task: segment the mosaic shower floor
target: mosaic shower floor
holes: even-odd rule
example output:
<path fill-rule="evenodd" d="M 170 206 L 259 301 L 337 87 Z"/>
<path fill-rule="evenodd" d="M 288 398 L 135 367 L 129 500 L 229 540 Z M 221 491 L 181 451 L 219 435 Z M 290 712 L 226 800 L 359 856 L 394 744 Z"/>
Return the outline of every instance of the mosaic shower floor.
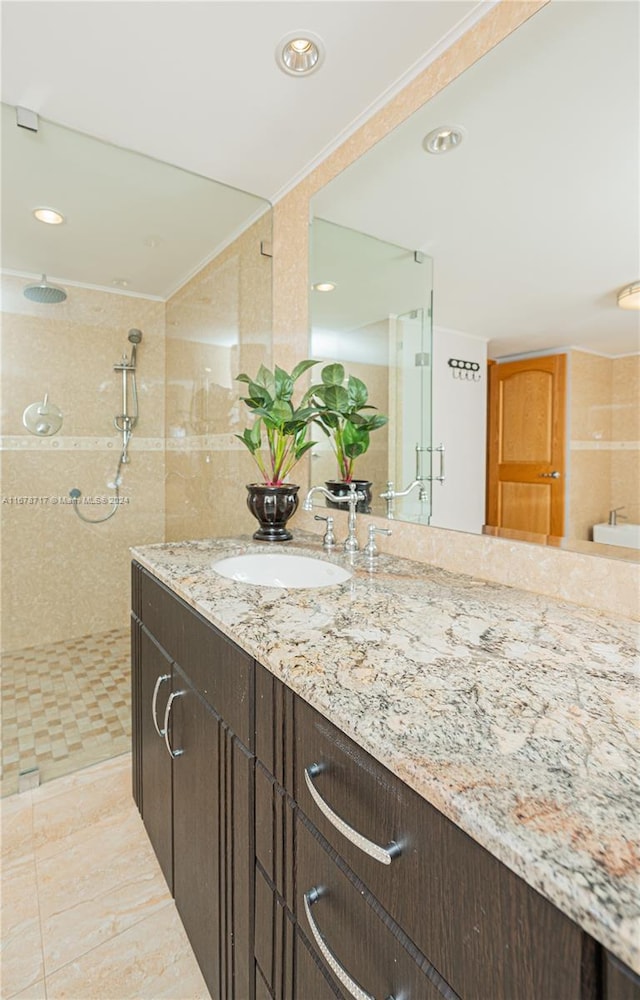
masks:
<path fill-rule="evenodd" d="M 17 792 L 19 774 L 38 767 L 41 783 L 129 751 L 131 735 L 130 702 L 130 641 L 128 628 L 106 632 L 5 653 L 2 660 L 2 796 Z"/>

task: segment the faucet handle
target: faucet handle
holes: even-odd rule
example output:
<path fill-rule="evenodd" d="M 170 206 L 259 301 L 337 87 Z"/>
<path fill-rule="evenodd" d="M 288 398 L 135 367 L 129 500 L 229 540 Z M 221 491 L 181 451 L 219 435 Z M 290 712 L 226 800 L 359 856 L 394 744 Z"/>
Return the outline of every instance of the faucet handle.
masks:
<path fill-rule="evenodd" d="M 609 525 L 614 526 L 616 525 L 619 516 L 622 520 L 628 519 L 626 515 L 620 515 L 618 511 L 625 509 L 625 505 L 619 506 L 621 507 L 614 508 L 609 511 L 609 517 L 608 521 Z"/>
<path fill-rule="evenodd" d="M 383 534 L 388 536 L 392 534 L 392 529 L 380 528 L 372 524 L 368 525 L 368 541 L 364 549 L 364 554 L 367 558 L 372 559 L 377 555 L 378 551 L 375 540 L 376 534 Z"/>
<path fill-rule="evenodd" d="M 327 526 L 323 539 L 323 548 L 330 550 L 336 543 L 335 535 L 333 531 L 334 517 L 329 515 L 325 516 L 317 514 L 313 516 L 315 521 L 325 521 Z"/>

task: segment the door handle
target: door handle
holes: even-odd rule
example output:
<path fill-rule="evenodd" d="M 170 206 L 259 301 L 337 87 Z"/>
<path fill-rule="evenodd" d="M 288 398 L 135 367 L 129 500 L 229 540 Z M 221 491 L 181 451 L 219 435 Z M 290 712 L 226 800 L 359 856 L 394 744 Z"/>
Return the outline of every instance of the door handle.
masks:
<path fill-rule="evenodd" d="M 331 970 L 339 981 L 345 988 L 354 1000 L 376 1000 L 373 996 L 367 992 L 357 983 L 337 960 L 326 943 L 311 913 L 311 906 L 319 900 L 323 894 L 323 890 L 314 887 L 304 894 L 303 898 L 305 915 L 310 929 L 320 952 Z M 390 995 L 386 1000 L 395 1000 Z"/>
<path fill-rule="evenodd" d="M 175 750 L 172 748 L 169 737 L 169 719 L 171 710 L 174 700 L 184 694 L 184 691 L 178 691 L 170 694 L 166 707 L 164 717 L 163 732 L 166 746 L 170 756 L 174 759 L 185 753 L 183 749 Z"/>
<path fill-rule="evenodd" d="M 155 685 L 152 698 L 152 706 L 151 706 L 153 725 L 159 737 L 164 737 L 165 733 L 165 730 L 159 728 L 157 720 L 157 699 L 160 686 L 164 682 L 171 679 L 171 674 L 163 674 L 158 676 Z"/>
<path fill-rule="evenodd" d="M 545 472 L 538 474 L 542 478 L 547 478 L 558 479 L 561 477 L 561 473 L 558 471 L 552 471 L 550 472 Z"/>
<path fill-rule="evenodd" d="M 305 780 L 309 793 L 320 810 L 336 829 L 344 835 L 348 840 L 367 854 L 385 865 L 389 865 L 393 859 L 401 854 L 400 845 L 394 841 L 383 847 L 366 838 L 342 819 L 321 796 L 313 784 L 313 779 L 322 771 L 322 767 L 316 763 L 305 768 L 304 773 Z"/>

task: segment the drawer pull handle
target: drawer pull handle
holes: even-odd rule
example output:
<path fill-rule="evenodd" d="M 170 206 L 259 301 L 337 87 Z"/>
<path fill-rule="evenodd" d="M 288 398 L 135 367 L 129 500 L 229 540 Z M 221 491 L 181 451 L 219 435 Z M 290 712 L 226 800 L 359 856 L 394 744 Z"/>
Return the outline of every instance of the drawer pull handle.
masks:
<path fill-rule="evenodd" d="M 175 750 L 171 747 L 169 736 L 169 718 L 173 702 L 177 698 L 184 694 L 186 692 L 180 691 L 171 693 L 167 702 L 164 717 L 163 732 L 166 746 L 170 756 L 174 759 L 178 757 L 184 753 L 183 749 Z"/>
<path fill-rule="evenodd" d="M 157 677 L 152 698 L 152 718 L 155 729 L 159 737 L 164 737 L 165 733 L 165 730 L 159 728 L 157 720 L 157 699 L 160 687 L 162 683 L 171 679 L 171 674 L 164 674 Z"/>
<path fill-rule="evenodd" d="M 323 770 L 319 764 L 313 764 L 305 768 L 304 774 L 307 787 L 312 798 L 320 810 L 336 829 L 340 832 L 352 843 L 374 859 L 384 864 L 389 865 L 393 859 L 401 855 L 401 847 L 394 841 L 390 842 L 385 848 L 366 838 L 337 815 L 319 793 L 312 780 Z"/>
<path fill-rule="evenodd" d="M 311 913 L 311 906 L 321 898 L 323 891 L 317 888 L 311 888 L 304 896 L 304 910 L 309 927 L 320 952 L 331 970 L 339 981 L 355 1000 L 376 1000 L 373 996 L 362 989 L 337 960 L 327 945 Z M 386 999 L 393 1000 L 393 996 Z"/>

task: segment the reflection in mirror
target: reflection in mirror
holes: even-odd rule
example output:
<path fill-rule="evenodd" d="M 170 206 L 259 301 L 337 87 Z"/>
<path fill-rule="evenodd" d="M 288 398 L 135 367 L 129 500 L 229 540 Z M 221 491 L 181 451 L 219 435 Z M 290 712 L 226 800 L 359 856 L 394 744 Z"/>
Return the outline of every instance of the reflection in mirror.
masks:
<path fill-rule="evenodd" d="M 368 512 L 393 516 L 396 512 L 428 523 L 430 515 L 430 487 L 429 448 L 431 444 L 431 303 L 432 275 L 431 260 L 425 255 L 319 219 L 312 223 L 310 246 L 311 296 L 311 353 L 315 359 L 343 364 L 345 372 L 363 381 L 368 390 L 368 403 L 390 419 L 388 424 L 371 432 L 369 449 L 355 460 L 353 478 L 369 485 L 371 498 L 366 507 Z M 311 432 L 317 443 L 311 454 L 313 483 L 327 483 L 341 478 L 329 438 L 315 427 Z M 390 496 L 387 503 L 380 497 L 385 491 Z M 395 497 L 396 491 L 407 495 Z"/>
<path fill-rule="evenodd" d="M 232 379 L 247 356 L 267 360 L 270 351 L 270 258 L 260 253 L 260 243 L 270 239 L 270 208 L 264 200 L 40 119 L 37 132 L 17 126 L 15 109 L 2 105 L 2 794 L 16 792 L 19 781 L 35 784 L 130 750 L 129 546 L 227 531 L 235 500 L 231 491 L 219 491 L 224 480 L 238 482 L 238 454 L 230 444 L 236 394 Z M 54 404 L 65 417 L 61 427 L 51 435 L 30 433 L 22 415 L 33 402 Z M 117 479 L 125 406 L 135 423 Z M 25 298 L 25 287 L 42 282 L 61 287 L 63 294 Z M 63 223 L 43 225 L 32 210 L 45 206 L 63 214 Z M 88 523 L 75 516 L 69 493 L 79 486 Z M 130 394 L 134 347 L 137 400 Z M 185 518 L 197 511 L 199 520 L 183 531 Z M 216 499 L 220 492 L 231 495 L 226 509 Z"/>
<path fill-rule="evenodd" d="M 632 523 L 640 523 L 639 407 L 640 379 L 638 313 L 617 308 L 617 291 L 640 276 L 639 190 L 638 5 L 598 2 L 566 4 L 552 1 L 313 197 L 313 216 L 351 230 L 423 252 L 433 258 L 432 445 L 445 444 L 445 486 L 433 485 L 431 523 L 468 531 L 482 530 L 609 555 L 636 557 L 638 550 L 591 544 L 595 526 L 608 521 L 615 508 Z M 558 458 L 544 433 L 524 443 L 518 462 L 521 481 L 505 476 L 505 454 L 515 457 L 515 426 L 503 427 L 498 462 L 488 462 L 484 418 L 489 392 L 485 358 L 497 369 L 527 357 L 531 373 L 510 380 L 491 375 L 497 398 L 491 412 L 518 415 L 524 429 L 529 421 L 556 425 L 562 454 Z M 439 126 L 457 127 L 463 139 L 447 153 L 433 154 L 425 150 L 425 137 Z M 553 386 L 538 357 L 561 355 L 566 361 L 565 399 Z M 459 380 L 452 358 L 478 363 L 479 381 Z M 471 492 L 480 497 L 480 511 L 457 511 L 457 498 Z M 486 510 L 484 480 L 489 468 L 491 504 Z M 615 73 L 603 54 L 615 51 Z M 526 384 L 532 393 L 524 402 L 519 392 Z M 451 495 L 439 512 L 437 499 Z"/>

